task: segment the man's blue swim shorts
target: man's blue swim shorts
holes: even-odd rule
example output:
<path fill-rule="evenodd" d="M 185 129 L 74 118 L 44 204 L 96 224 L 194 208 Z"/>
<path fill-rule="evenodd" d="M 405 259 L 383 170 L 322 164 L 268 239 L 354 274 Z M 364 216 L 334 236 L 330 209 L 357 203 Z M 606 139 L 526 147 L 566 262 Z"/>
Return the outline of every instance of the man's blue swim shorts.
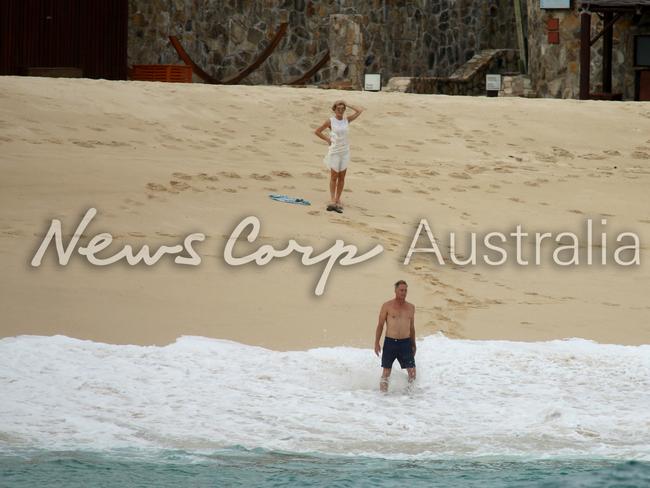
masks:
<path fill-rule="evenodd" d="M 411 368 L 415 368 L 415 363 L 411 340 L 410 338 L 398 339 L 387 337 L 385 337 L 381 364 L 382 368 L 392 368 L 393 362 L 397 359 L 402 369 Z"/>

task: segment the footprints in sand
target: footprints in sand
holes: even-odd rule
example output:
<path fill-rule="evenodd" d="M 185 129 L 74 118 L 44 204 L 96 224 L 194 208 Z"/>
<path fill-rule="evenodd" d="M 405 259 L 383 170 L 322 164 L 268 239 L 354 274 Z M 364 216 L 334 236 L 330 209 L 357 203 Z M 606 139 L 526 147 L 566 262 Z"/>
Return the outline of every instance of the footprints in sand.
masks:
<path fill-rule="evenodd" d="M 124 200 L 124 205 L 121 205 L 120 208 L 125 210 L 129 209 L 133 209 L 135 207 L 139 207 L 144 206 L 144 203 L 138 200 L 130 199 L 132 198 L 128 198 Z"/>
<path fill-rule="evenodd" d="M 599 152 L 592 152 L 576 154 L 562 147 L 553 146 L 551 153 L 546 153 L 538 151 L 533 151 L 532 156 L 534 160 L 539 162 L 556 164 L 561 163 L 567 164 L 568 162 L 576 159 L 580 159 L 588 161 L 598 161 L 621 157 L 622 155 L 620 151 L 613 149 L 605 149 Z M 633 159 L 650 159 L 650 155 L 645 147 L 641 146 L 636 148 L 633 152 L 629 153 L 629 157 Z M 524 158 L 520 156 L 510 155 L 508 157 L 518 162 L 522 162 Z M 519 147 L 517 144 L 508 143 L 513 147 Z"/>
<path fill-rule="evenodd" d="M 493 171 L 499 173 L 513 173 L 513 169 L 517 168 L 516 167 L 511 165 L 505 164 L 498 164 L 493 167 Z"/>
<path fill-rule="evenodd" d="M 528 186 L 534 187 L 538 187 L 542 184 L 550 182 L 548 181 L 550 180 L 543 178 L 536 178 L 538 179 L 524 181 L 524 184 Z"/>
<path fill-rule="evenodd" d="M 218 176 L 214 175 L 209 175 L 205 173 L 200 173 L 196 176 L 201 180 L 206 181 L 219 181 L 219 180 Z"/>
<path fill-rule="evenodd" d="M 645 151 L 636 150 L 631 153 L 631 158 L 636 159 L 646 160 L 650 159 L 650 153 L 649 153 Z"/>
<path fill-rule="evenodd" d="M 192 188 L 191 186 L 184 182 L 174 180 L 170 180 L 170 184 L 172 188 L 179 191 L 183 191 Z"/>
<path fill-rule="evenodd" d="M 99 146 L 120 147 L 128 147 L 131 145 L 127 143 L 112 140 L 110 141 L 88 140 L 71 139 L 68 141 L 77 146 L 85 148 L 94 148 Z M 55 142 L 60 145 L 61 141 L 60 141 Z"/>
<path fill-rule="evenodd" d="M 412 146 L 404 144 L 396 144 L 395 147 L 405 150 L 409 152 L 419 152 L 419 149 L 416 148 Z"/>
<path fill-rule="evenodd" d="M 605 154 L 597 153 L 586 153 L 578 156 L 579 158 L 587 160 L 604 160 L 608 158 L 609 157 Z"/>
<path fill-rule="evenodd" d="M 317 179 L 325 179 L 327 178 L 326 175 L 321 172 L 307 172 L 303 173 L 303 176 L 306 176 L 310 178 Z"/>
<path fill-rule="evenodd" d="M 273 178 L 269 175 L 263 174 L 253 173 L 249 175 L 249 178 L 260 181 L 271 181 L 272 179 Z"/>
<path fill-rule="evenodd" d="M 15 238 L 16 237 L 21 237 L 25 234 L 19 230 L 11 228 L 7 228 L 9 229 L 4 229 L 0 231 L 0 235 L 3 237 Z M 38 237 L 43 237 L 45 236 L 38 235 Z M 37 233 L 33 235 L 37 236 Z"/>
<path fill-rule="evenodd" d="M 428 139 L 423 139 L 427 142 L 434 144 L 447 145 L 451 144 L 451 142 L 450 141 L 436 138 L 426 138 Z"/>
<path fill-rule="evenodd" d="M 216 174 L 201 173 L 193 174 L 189 174 L 181 172 L 175 172 L 171 174 L 170 180 L 164 183 L 156 182 L 149 182 L 144 186 L 149 198 L 154 198 L 158 195 L 166 193 L 173 194 L 178 194 L 190 190 L 194 192 L 203 192 L 207 190 L 220 191 L 227 193 L 236 193 L 240 190 L 246 190 L 249 188 L 244 185 L 233 185 L 232 183 L 237 180 L 251 180 L 265 182 L 273 181 L 276 178 L 288 180 L 294 176 L 287 171 L 274 171 L 269 174 L 252 173 L 247 176 L 243 176 L 236 172 L 230 171 L 222 171 Z M 311 177 L 326 178 L 320 173 L 313 173 Z M 295 189 L 295 185 L 284 185 L 282 189 Z M 279 191 L 275 188 L 267 188 L 263 190 L 274 192 Z"/>
<path fill-rule="evenodd" d="M 565 149 L 560 147 L 555 146 L 553 147 L 552 148 L 553 154 L 557 157 L 563 159 L 572 159 L 575 157 L 574 154 L 569 151 Z"/>
<path fill-rule="evenodd" d="M 150 182 L 146 184 L 146 189 L 151 191 L 158 192 L 162 192 L 167 191 L 167 189 L 164 185 L 157 183 Z"/>
<path fill-rule="evenodd" d="M 216 174 L 200 173 L 192 175 L 180 172 L 173 172 L 169 181 L 165 183 L 153 182 L 149 182 L 144 186 L 149 198 L 154 198 L 158 195 L 163 193 L 178 194 L 190 190 L 194 192 L 203 192 L 207 190 L 219 190 L 215 183 L 221 181 L 220 177 Z M 219 175 L 227 179 L 242 179 L 238 173 L 230 172 L 220 172 Z M 238 189 L 228 186 L 221 190 L 227 193 L 235 193 Z M 246 189 L 246 186 L 240 186 L 239 189 Z"/>
<path fill-rule="evenodd" d="M 533 155 L 536 160 L 541 162 L 556 163 L 560 160 L 559 159 L 555 154 L 547 154 L 536 151 L 532 153 L 534 154 Z"/>
<path fill-rule="evenodd" d="M 469 175 L 470 174 L 476 175 L 484 173 L 488 171 L 490 169 L 485 165 L 481 165 L 467 164 L 469 165 L 465 165 L 465 174 Z"/>

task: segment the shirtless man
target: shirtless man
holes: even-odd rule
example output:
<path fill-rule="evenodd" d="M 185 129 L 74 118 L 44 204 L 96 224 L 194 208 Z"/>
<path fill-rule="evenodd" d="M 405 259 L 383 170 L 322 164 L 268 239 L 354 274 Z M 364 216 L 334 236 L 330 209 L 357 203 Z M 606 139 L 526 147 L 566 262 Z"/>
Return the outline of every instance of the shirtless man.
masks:
<path fill-rule="evenodd" d="M 383 304 L 380 311 L 375 340 L 375 353 L 378 357 L 381 351 L 380 340 L 385 323 L 386 331 L 382 356 L 382 365 L 383 371 L 380 382 L 380 391 L 387 392 L 389 378 L 394 360 L 397 359 L 402 369 L 407 369 L 409 385 L 416 379 L 416 370 L 414 357 L 416 352 L 416 345 L 414 321 L 415 308 L 413 304 L 406 302 L 407 284 L 404 280 L 400 280 L 395 285 L 395 298 Z"/>

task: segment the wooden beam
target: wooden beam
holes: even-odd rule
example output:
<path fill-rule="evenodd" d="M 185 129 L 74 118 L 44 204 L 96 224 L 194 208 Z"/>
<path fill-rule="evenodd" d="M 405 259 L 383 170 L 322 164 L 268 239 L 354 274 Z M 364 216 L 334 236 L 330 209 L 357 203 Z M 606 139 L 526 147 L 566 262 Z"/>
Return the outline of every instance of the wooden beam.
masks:
<path fill-rule="evenodd" d="M 610 29 L 612 28 L 616 21 L 617 21 L 622 17 L 623 13 L 617 13 L 616 16 L 612 17 L 612 12 L 605 12 L 603 15 L 604 25 L 603 29 L 592 39 L 590 41 L 590 45 L 592 45 L 602 36 Z"/>
<path fill-rule="evenodd" d="M 603 42 L 603 53 L 602 76 L 602 91 L 605 93 L 612 93 L 612 61 L 613 39 L 613 26 L 616 19 L 612 19 L 614 15 L 610 12 L 606 12 L 604 15 L 604 21 L 606 28 L 603 29 L 604 33 Z"/>
<path fill-rule="evenodd" d="M 591 21 L 591 12 L 584 10 L 580 12 L 581 28 L 580 32 L 581 36 L 580 47 L 580 86 L 579 97 L 581 100 L 585 100 L 589 99 L 590 85 L 590 69 L 591 59 L 590 55 Z"/>
<path fill-rule="evenodd" d="M 295 80 L 288 83 L 290 85 L 300 85 L 304 84 L 308 81 L 329 61 L 330 57 L 329 49 L 326 52 L 319 62 L 317 63 L 309 70 L 299 78 Z"/>
<path fill-rule="evenodd" d="M 269 44 L 253 63 L 232 78 L 225 80 L 218 80 L 206 72 L 194 62 L 184 49 L 179 40 L 174 36 L 169 36 L 170 41 L 184 63 L 192 67 L 193 72 L 206 83 L 215 84 L 233 84 L 237 83 L 245 78 L 256 69 L 267 59 L 277 46 L 286 33 L 287 27 L 287 23 L 282 23 L 273 38 Z"/>
<path fill-rule="evenodd" d="M 520 0 L 513 0 L 514 4 L 515 16 L 517 28 L 517 37 L 520 54 L 520 68 L 523 74 L 527 74 L 527 56 L 525 43 L 524 36 L 522 16 L 521 5 Z"/>
<path fill-rule="evenodd" d="M 256 69 L 270 56 L 286 33 L 288 24 L 283 22 L 271 41 L 264 51 L 263 51 L 253 63 L 235 76 L 227 80 L 222 81 L 223 84 L 236 84 L 245 78 Z"/>
<path fill-rule="evenodd" d="M 176 36 L 169 36 L 170 42 L 174 48 L 177 52 L 182 61 L 187 65 L 192 67 L 193 72 L 206 83 L 213 84 L 217 84 L 221 83 L 206 72 L 199 66 L 194 62 L 184 49 L 180 42 Z"/>

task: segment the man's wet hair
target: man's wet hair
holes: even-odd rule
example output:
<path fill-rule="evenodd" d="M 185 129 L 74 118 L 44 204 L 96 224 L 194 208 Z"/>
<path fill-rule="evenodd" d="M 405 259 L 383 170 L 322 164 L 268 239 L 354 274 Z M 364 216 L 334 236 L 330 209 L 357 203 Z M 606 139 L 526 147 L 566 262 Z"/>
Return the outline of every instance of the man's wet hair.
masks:
<path fill-rule="evenodd" d="M 401 284 L 408 286 L 405 280 L 400 280 L 396 282 L 394 286 L 396 290 Z"/>

